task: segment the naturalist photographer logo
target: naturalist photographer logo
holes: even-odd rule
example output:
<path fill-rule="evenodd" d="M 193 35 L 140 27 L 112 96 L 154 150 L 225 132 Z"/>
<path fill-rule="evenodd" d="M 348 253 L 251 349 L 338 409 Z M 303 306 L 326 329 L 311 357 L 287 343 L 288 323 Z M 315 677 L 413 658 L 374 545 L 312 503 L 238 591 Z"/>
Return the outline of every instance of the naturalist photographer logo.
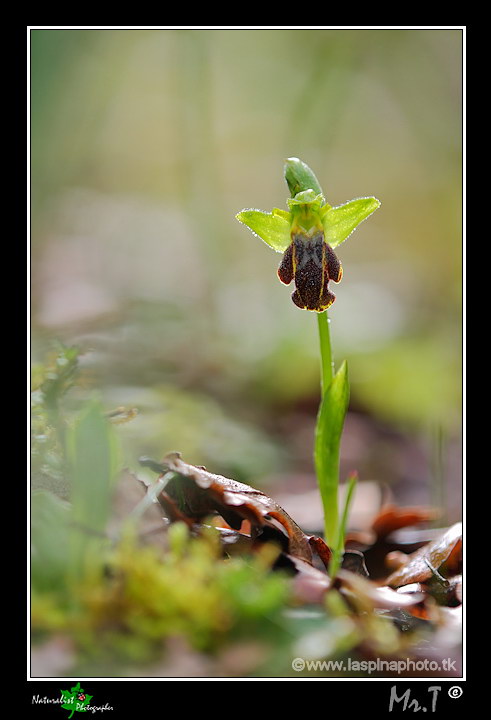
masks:
<path fill-rule="evenodd" d="M 71 691 L 61 690 L 63 702 L 61 706 L 63 709 L 71 711 L 69 718 L 72 718 L 74 712 L 86 712 L 91 700 L 93 696 L 86 693 L 84 691 L 80 686 L 80 682 L 78 682 L 76 686 L 72 687 Z"/>
<path fill-rule="evenodd" d="M 61 708 L 70 712 L 68 719 L 72 718 L 75 712 L 103 712 L 107 710 L 113 710 L 113 707 L 108 704 L 97 706 L 90 704 L 93 696 L 85 692 L 78 681 L 76 686 L 72 687 L 71 690 L 60 690 L 62 696 L 55 698 L 41 697 L 38 695 L 32 697 L 32 704 L 60 704 Z"/>

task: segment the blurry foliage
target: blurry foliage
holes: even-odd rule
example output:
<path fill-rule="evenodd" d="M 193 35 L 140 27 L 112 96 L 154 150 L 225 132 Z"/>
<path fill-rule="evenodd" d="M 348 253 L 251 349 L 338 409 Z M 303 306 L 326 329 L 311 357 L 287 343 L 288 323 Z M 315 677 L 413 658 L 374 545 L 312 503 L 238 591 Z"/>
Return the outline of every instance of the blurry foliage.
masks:
<path fill-rule="evenodd" d="M 107 387 L 101 395 L 108 417 L 123 405 L 123 411 L 110 418 L 113 423 L 119 423 L 121 415 L 129 411 L 130 422 L 117 429 L 125 447 L 114 448 L 115 457 L 121 452 L 125 465 L 138 469 L 138 458 L 143 454 L 160 457 L 171 450 L 178 449 L 197 464 L 206 464 L 239 480 L 258 479 L 274 473 L 287 464 L 288 452 L 246 418 L 242 419 L 232 417 L 233 407 L 228 411 L 209 395 L 195 391 L 187 391 L 177 385 L 163 385 L 159 383 L 150 389 L 131 385 Z M 31 398 L 31 453 L 31 487 L 49 489 L 63 498 L 69 498 L 67 455 L 78 455 L 78 464 L 72 456 L 72 466 L 79 467 L 86 453 L 74 447 L 74 422 L 80 434 L 82 420 L 75 417 L 89 390 L 101 379 L 91 366 L 91 353 L 80 354 L 79 348 L 56 345 L 48 354 L 45 363 L 38 362 L 32 367 Z M 84 425 L 95 435 L 82 441 L 91 450 L 86 455 L 87 462 L 93 462 L 99 447 L 104 454 L 103 431 L 111 428 L 105 419 L 98 422 L 89 412 Z M 82 472 L 92 478 L 93 483 L 99 482 L 94 473 L 83 467 Z M 100 458 L 101 465 L 107 465 L 108 458 Z"/>
<path fill-rule="evenodd" d="M 70 572 L 76 577 L 83 577 L 89 570 L 93 573 L 103 568 L 103 557 L 102 552 L 106 543 L 106 529 L 111 509 L 111 497 L 115 479 L 121 471 L 121 459 L 118 438 L 98 399 L 94 398 L 86 401 L 74 420 L 67 433 L 66 452 L 70 490 L 72 530 L 70 534 Z"/>
<path fill-rule="evenodd" d="M 100 667 L 110 672 L 134 662 L 147 663 L 160 657 L 169 638 L 182 637 L 196 650 L 214 652 L 222 645 L 255 635 L 265 641 L 271 632 L 269 627 L 288 598 L 288 586 L 282 573 L 270 573 L 271 562 L 277 557 L 274 549 L 264 546 L 263 552 L 254 557 L 234 558 L 222 563 L 217 537 L 190 538 L 186 527 L 179 523 L 169 529 L 170 548 L 165 554 L 152 547 L 140 547 L 130 531 L 105 555 L 105 578 L 90 573 L 71 585 L 59 585 L 57 593 L 48 594 L 41 592 L 39 584 L 35 581 L 32 605 L 34 638 L 41 640 L 46 633 L 63 630 L 73 637 L 79 651 L 78 663 L 91 663 L 92 669 Z"/>
<path fill-rule="evenodd" d="M 177 387 L 157 385 L 153 389 L 130 387 L 114 388 L 104 396 L 109 401 L 127 397 L 138 406 L 138 416 L 126 427 L 121 427 L 120 434 L 125 440 L 125 459 L 128 466 L 136 469 L 138 459 L 142 454 L 161 458 L 167 451 L 178 450 L 196 464 L 210 466 L 242 482 L 253 477 L 257 480 L 277 471 L 285 464 L 287 452 L 249 422 L 236 419 L 213 399 L 198 392 L 187 392 Z"/>
<path fill-rule="evenodd" d="M 280 549 L 268 543 L 252 554 L 225 556 L 215 528 L 202 526 L 200 537 L 193 536 L 182 522 L 157 528 L 161 537 L 157 545 L 145 545 L 130 498 L 121 498 L 127 513 L 115 524 L 115 478 L 120 476 L 123 457 L 119 443 L 128 424 L 113 426 L 100 400 L 79 386 L 76 348 L 61 347 L 34 371 L 34 422 L 36 433 L 32 442 L 34 478 L 47 461 L 40 456 L 46 449 L 41 437 L 51 437 L 54 425 L 61 431 L 53 437 L 53 453 L 69 502 L 47 489 L 34 489 L 31 496 L 31 629 L 34 650 L 62 638 L 71 648 L 67 655 L 54 653 L 61 664 L 56 672 L 112 677 L 150 672 L 166 675 L 176 639 L 183 642 L 199 663 L 213 662 L 213 673 L 220 675 L 292 676 L 291 658 L 301 653 L 314 658 L 338 658 L 362 644 L 381 654 L 397 652 L 412 640 L 400 637 L 390 622 L 380 618 L 351 617 L 347 606 L 330 594 L 325 608 L 298 608 L 289 578 L 283 571 L 271 570 Z M 227 653 L 237 651 L 240 665 L 230 668 Z M 49 664 L 35 666 L 42 675 L 54 672 Z M 68 388 L 74 396 L 69 404 L 66 393 Z M 248 660 L 248 647 L 252 643 L 253 654 Z M 206 664 L 200 674 L 207 675 Z M 180 414 L 172 407 L 172 416 Z"/>
<path fill-rule="evenodd" d="M 354 356 L 351 363 L 354 391 L 362 402 L 381 418 L 390 421 L 395 419 L 402 424 L 407 423 L 415 427 L 422 423 L 422 417 L 427 424 L 434 423 L 446 428 L 450 433 L 459 427 L 461 416 L 461 394 L 462 390 L 460 360 L 456 355 L 449 338 L 436 334 L 417 337 L 408 336 L 387 347 L 382 362 L 377 352 Z"/>
<path fill-rule="evenodd" d="M 109 535 L 107 529 L 111 518 L 114 479 L 121 471 L 122 458 L 115 430 L 97 397 L 85 399 L 78 410 L 67 414 L 63 396 L 75 383 L 78 352 L 75 348 L 60 347 L 45 363 L 34 368 L 33 462 L 33 478 L 39 472 L 63 481 L 63 494 L 69 493 L 70 503 L 48 490 L 34 490 L 31 499 L 31 625 L 34 641 L 41 642 L 53 633 L 62 632 L 71 637 L 77 649 L 76 662 L 110 673 L 128 663 L 149 661 L 160 657 L 167 638 L 182 637 L 195 649 L 208 651 L 255 633 L 265 642 L 274 615 L 284 606 L 289 591 L 283 574 L 270 572 L 278 551 L 267 546 L 253 558 L 235 558 L 222 563 L 218 537 L 213 535 L 191 539 L 185 525 L 175 524 L 169 531 L 168 551 L 143 546 L 138 543 L 129 515 L 122 532 Z M 56 475 L 44 465 L 51 456 L 56 457 Z"/>
<path fill-rule="evenodd" d="M 33 491 L 31 499 L 31 575 L 33 586 L 41 591 L 54 592 L 63 586 L 66 573 L 70 563 L 69 532 L 69 521 L 71 516 L 69 504 L 48 491 Z"/>
<path fill-rule="evenodd" d="M 75 577 L 84 575 L 87 563 L 94 569 L 101 566 L 101 549 L 105 542 L 105 531 L 110 512 L 111 488 L 114 479 L 121 468 L 121 457 L 116 435 L 97 397 L 85 398 L 82 407 L 70 414 L 66 411 L 65 394 L 77 381 L 78 349 L 61 346 L 56 354 L 49 358 L 45 366 L 37 365 L 34 369 L 32 424 L 33 435 L 31 445 L 32 500 L 31 505 L 32 575 L 41 587 L 56 589 L 69 571 Z"/>
<path fill-rule="evenodd" d="M 75 347 L 66 347 L 58 343 L 43 362 L 33 365 L 31 371 L 31 480 L 34 487 L 41 486 L 50 487 L 57 490 L 59 494 L 64 495 L 66 486 L 65 441 L 65 423 L 63 401 L 67 393 L 74 385 L 78 372 L 79 350 Z"/>

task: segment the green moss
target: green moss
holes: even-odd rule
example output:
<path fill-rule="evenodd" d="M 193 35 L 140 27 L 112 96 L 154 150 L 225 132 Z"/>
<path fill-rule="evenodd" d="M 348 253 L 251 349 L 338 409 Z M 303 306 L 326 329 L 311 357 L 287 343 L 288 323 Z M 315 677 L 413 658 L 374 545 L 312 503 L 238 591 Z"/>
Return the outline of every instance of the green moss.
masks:
<path fill-rule="evenodd" d="M 288 597 L 287 579 L 283 574 L 270 571 L 276 554 L 276 549 L 266 547 L 257 556 L 224 559 L 214 534 L 198 538 L 190 537 L 185 526 L 179 523 L 170 527 L 170 548 L 165 554 L 151 546 L 141 547 L 131 535 L 123 539 L 108 556 L 105 575 L 102 579 L 96 576 L 55 595 L 37 596 L 33 621 L 34 633 L 63 627 L 72 635 L 83 656 L 116 661 L 150 660 L 170 637 L 180 636 L 195 650 L 213 652 L 234 638 L 246 635 L 252 631 L 261 637 L 261 625 L 268 622 L 284 605 Z M 72 602 L 67 605 L 66 591 L 70 594 Z"/>

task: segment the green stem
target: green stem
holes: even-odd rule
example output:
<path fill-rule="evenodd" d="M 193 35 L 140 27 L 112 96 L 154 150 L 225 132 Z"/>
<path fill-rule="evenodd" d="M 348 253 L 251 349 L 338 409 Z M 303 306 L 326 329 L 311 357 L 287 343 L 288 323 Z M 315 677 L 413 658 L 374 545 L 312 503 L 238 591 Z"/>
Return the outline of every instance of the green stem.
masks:
<path fill-rule="evenodd" d="M 326 311 L 317 314 L 321 356 L 321 389 L 322 397 L 329 386 L 334 375 L 334 366 L 332 358 L 331 342 L 330 338 L 329 319 Z"/>
<path fill-rule="evenodd" d="M 318 315 L 318 322 L 321 358 L 321 401 L 317 418 L 315 437 L 314 457 L 317 479 L 324 512 L 324 533 L 327 544 L 331 547 L 335 546 L 338 534 L 338 497 L 339 475 L 339 444 L 344 416 L 342 392 L 344 388 L 344 383 L 337 383 L 333 385 L 334 373 L 330 335 L 329 320 L 326 311 Z M 340 390 L 342 395 L 338 398 Z"/>
<path fill-rule="evenodd" d="M 326 391 L 333 379 L 334 371 L 328 314 L 327 310 L 317 314 L 321 360 L 321 401 L 317 421 L 315 445 L 316 469 L 320 493 L 323 505 L 324 517 L 324 533 L 327 544 L 332 545 L 337 532 L 338 500 L 338 492 L 337 483 L 329 482 L 329 472 L 325 472 L 324 463 L 319 458 L 319 454 L 323 454 L 322 449 L 326 442 L 323 424 L 321 420 L 322 403 Z"/>

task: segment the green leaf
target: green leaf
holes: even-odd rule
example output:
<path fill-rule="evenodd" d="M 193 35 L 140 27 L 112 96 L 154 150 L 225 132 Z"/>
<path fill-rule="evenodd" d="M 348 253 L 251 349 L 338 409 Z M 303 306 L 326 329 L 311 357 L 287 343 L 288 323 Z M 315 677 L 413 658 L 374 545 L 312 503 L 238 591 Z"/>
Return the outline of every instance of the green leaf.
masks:
<path fill-rule="evenodd" d="M 356 471 L 349 476 L 347 483 L 347 488 L 343 510 L 338 527 L 338 534 L 331 561 L 329 568 L 329 575 L 334 578 L 340 566 L 344 550 L 344 543 L 349 512 L 357 482 L 358 476 Z"/>
<path fill-rule="evenodd" d="M 38 589 L 47 590 L 56 589 L 63 585 L 66 569 L 69 563 L 68 545 L 70 514 L 70 509 L 68 504 L 50 492 L 42 490 L 33 492 L 31 500 L 31 569 L 33 585 Z"/>
<path fill-rule="evenodd" d="M 72 687 L 70 693 L 69 691 L 61 690 L 62 699 L 65 701 L 61 706 L 63 709 L 71 711 L 68 719 L 72 718 L 75 712 L 86 712 L 93 696 L 84 692 L 80 685 L 79 681 L 76 686 Z M 81 692 L 85 697 L 81 701 L 78 696 Z"/>
<path fill-rule="evenodd" d="M 267 213 L 253 209 L 245 209 L 236 215 L 237 220 L 247 226 L 253 233 L 259 237 L 277 252 L 284 252 L 291 243 L 289 213 L 276 209 L 271 213 Z"/>
<path fill-rule="evenodd" d="M 337 207 L 333 207 L 323 214 L 322 218 L 325 235 L 325 239 L 333 249 L 340 244 L 355 230 L 357 226 L 378 208 L 381 203 L 374 197 L 368 197 L 366 198 L 359 198 Z"/>
<path fill-rule="evenodd" d="M 337 539 L 337 528 L 338 520 L 337 501 L 339 470 L 339 451 L 342 432 L 349 401 L 349 386 L 347 364 L 345 360 L 324 393 L 319 410 L 316 427 L 314 454 L 315 465 L 323 503 L 326 529 L 326 541 L 330 547 L 334 547 Z"/>
<path fill-rule="evenodd" d="M 90 548 L 92 561 L 97 558 L 109 515 L 113 480 L 117 470 L 119 454 L 113 427 L 105 416 L 101 405 L 97 399 L 92 399 L 83 408 L 67 436 L 67 447 L 72 487 L 71 495 L 73 526 L 71 548 L 73 565 L 77 573 L 80 569 Z"/>
<path fill-rule="evenodd" d="M 95 531 L 102 531 L 108 518 L 112 481 L 114 477 L 117 463 L 117 452 L 113 427 L 108 421 L 98 400 L 93 399 L 82 409 L 68 437 L 68 454 L 71 468 L 73 517 L 75 521 L 83 524 Z"/>

